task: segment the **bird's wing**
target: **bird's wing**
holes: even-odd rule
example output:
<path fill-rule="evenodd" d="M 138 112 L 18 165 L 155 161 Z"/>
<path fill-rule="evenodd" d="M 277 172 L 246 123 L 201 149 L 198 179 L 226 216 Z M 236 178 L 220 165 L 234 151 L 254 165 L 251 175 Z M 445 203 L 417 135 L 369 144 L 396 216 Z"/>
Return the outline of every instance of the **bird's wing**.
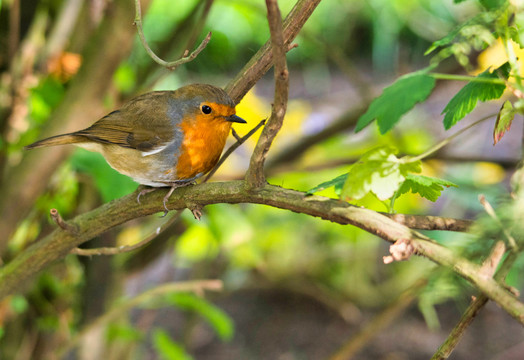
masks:
<path fill-rule="evenodd" d="M 167 92 L 157 92 L 146 94 L 133 99 L 122 107 L 122 109 L 114 111 L 99 120 L 90 127 L 74 134 L 84 136 L 93 141 L 108 144 L 112 144 L 128 148 L 136 149 L 145 153 L 145 155 L 152 154 L 162 150 L 167 144 L 173 141 L 173 138 L 176 134 L 173 128 L 172 122 L 167 118 L 166 111 L 166 101 L 165 96 L 168 96 Z"/>

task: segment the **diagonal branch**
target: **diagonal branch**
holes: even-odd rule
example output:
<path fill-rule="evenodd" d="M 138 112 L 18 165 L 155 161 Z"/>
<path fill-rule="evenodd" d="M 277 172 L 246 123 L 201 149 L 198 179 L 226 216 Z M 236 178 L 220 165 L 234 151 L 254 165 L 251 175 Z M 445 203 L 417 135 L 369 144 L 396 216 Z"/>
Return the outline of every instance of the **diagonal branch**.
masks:
<path fill-rule="evenodd" d="M 271 41 L 267 41 L 265 45 L 259 49 L 242 70 L 238 72 L 235 78 L 229 82 L 225 89 L 226 91 L 237 104 L 245 95 L 260 79 L 270 68 L 272 64 L 272 58 Z M 283 38 L 288 51 L 291 48 L 290 45 L 321 0 L 298 0 L 294 7 L 289 13 L 283 23 Z"/>
<path fill-rule="evenodd" d="M 456 325 L 452 330 L 443 344 L 439 348 L 430 360 L 443 360 L 448 358 L 461 340 L 467 329 L 477 315 L 482 309 L 488 301 L 488 296 L 481 294 L 475 298 L 465 311 Z M 505 251 L 505 246 L 502 241 L 498 241 L 492 249 L 491 253 L 484 262 L 482 268 L 484 275 L 493 276 L 498 266 Z M 495 279 L 499 281 L 503 281 L 517 257 L 514 253 L 510 253 L 503 262 L 503 264 L 496 274 Z"/>
<path fill-rule="evenodd" d="M 253 188 L 262 187 L 265 183 L 265 177 L 263 171 L 264 162 L 271 145 L 282 125 L 287 107 L 289 84 L 289 75 L 285 56 L 287 48 L 284 42 L 281 14 L 276 0 L 266 0 L 267 9 L 273 56 L 275 85 L 275 91 L 273 107 L 271 116 L 263 130 L 251 157 L 249 169 L 246 174 L 246 183 L 248 187 Z"/>
<path fill-rule="evenodd" d="M 524 324 L 524 304 L 494 279 L 483 274 L 481 267 L 455 254 L 450 250 L 421 234 L 377 212 L 320 196 L 306 196 L 305 193 L 270 185 L 246 192 L 243 180 L 219 183 L 209 183 L 177 189 L 169 199 L 168 206 L 172 209 L 184 209 L 188 201 L 201 205 L 220 203 L 247 203 L 262 204 L 322 218 L 336 223 L 353 225 L 390 242 L 404 241 L 410 243 L 418 254 L 452 270 L 472 284 L 522 324 Z M 26 249 L 10 262 L 0 269 L 0 299 L 23 289 L 35 275 L 54 262 L 65 257 L 73 248 L 105 232 L 109 229 L 130 220 L 164 211 L 162 200 L 165 191 L 155 191 L 140 204 L 136 202 L 136 193 L 130 194 L 77 217 L 67 222 L 77 229 L 76 235 L 58 228 L 46 237 Z"/>

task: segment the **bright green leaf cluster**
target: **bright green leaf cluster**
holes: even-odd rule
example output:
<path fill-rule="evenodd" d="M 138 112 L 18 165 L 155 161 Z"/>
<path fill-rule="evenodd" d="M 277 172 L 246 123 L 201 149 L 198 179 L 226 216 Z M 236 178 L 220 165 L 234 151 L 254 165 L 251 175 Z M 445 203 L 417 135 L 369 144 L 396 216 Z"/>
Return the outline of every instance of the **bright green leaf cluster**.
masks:
<path fill-rule="evenodd" d="M 441 48 L 433 60 L 437 63 L 453 55 L 461 65 L 467 67 L 469 64 L 469 55 L 473 49 L 479 51 L 492 44 L 499 35 L 496 30 L 498 21 L 506 14 L 507 4 L 505 1 L 497 7 L 495 4 L 483 4 L 487 11 L 483 11 L 476 16 L 460 25 L 443 38 L 434 42 L 425 53 L 425 56 L 435 51 L 436 49 Z"/>
<path fill-rule="evenodd" d="M 410 191 L 432 201 L 436 201 L 445 187 L 457 186 L 453 183 L 442 179 L 413 174 L 421 172 L 421 160 L 412 161 L 409 157 L 398 158 L 395 154 L 396 148 L 384 146 L 371 150 L 362 156 L 360 160 L 351 166 L 349 172 L 315 186 L 306 193 L 310 195 L 330 187 L 335 187 L 336 193 L 343 199 L 360 200 L 369 193 L 374 194 L 381 202 L 392 198 L 392 203 L 397 197 Z"/>
<path fill-rule="evenodd" d="M 382 201 L 386 200 L 392 197 L 410 172 L 421 172 L 421 161 L 409 162 L 403 162 L 395 156 L 396 149 L 388 146 L 383 146 L 372 150 L 364 154 L 359 161 L 351 166 L 341 194 L 341 198 L 360 199 L 370 192 L 374 194 Z"/>

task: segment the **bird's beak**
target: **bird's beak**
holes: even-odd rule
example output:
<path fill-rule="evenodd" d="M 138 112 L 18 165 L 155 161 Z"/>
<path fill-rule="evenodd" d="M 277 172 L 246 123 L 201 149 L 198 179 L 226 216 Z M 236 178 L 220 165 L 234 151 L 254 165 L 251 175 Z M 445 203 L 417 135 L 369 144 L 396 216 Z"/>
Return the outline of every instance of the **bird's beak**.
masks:
<path fill-rule="evenodd" d="M 228 117 L 226 117 L 226 120 L 230 122 L 242 123 L 246 123 L 248 122 L 236 115 L 232 115 Z"/>

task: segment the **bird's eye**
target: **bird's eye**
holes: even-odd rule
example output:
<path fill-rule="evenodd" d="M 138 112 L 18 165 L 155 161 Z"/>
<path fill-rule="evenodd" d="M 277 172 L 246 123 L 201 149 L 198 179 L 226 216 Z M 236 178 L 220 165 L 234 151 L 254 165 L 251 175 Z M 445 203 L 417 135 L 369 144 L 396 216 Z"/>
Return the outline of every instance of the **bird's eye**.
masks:
<path fill-rule="evenodd" d="M 212 108 L 210 106 L 206 105 L 202 105 L 201 109 L 204 114 L 210 114 L 212 112 Z"/>

